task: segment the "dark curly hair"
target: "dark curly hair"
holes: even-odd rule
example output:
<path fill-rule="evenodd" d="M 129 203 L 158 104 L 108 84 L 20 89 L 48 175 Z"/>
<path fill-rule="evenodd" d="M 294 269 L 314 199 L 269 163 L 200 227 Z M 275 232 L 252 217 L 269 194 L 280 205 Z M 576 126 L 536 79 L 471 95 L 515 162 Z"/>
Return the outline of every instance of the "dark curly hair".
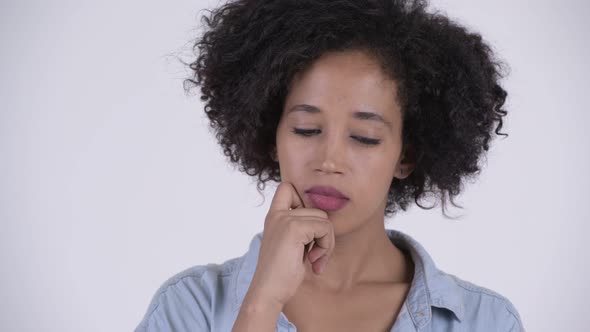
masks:
<path fill-rule="evenodd" d="M 257 188 L 260 193 L 269 179 L 280 183 L 279 165 L 272 157 L 277 127 L 292 78 L 327 51 L 363 50 L 379 61 L 384 72 L 397 82 L 403 121 L 403 145 L 412 145 L 416 162 L 414 171 L 405 179 L 394 178 L 390 186 L 385 216 L 391 216 L 401 209 L 405 211 L 413 199 L 422 209 L 434 208 L 421 205 L 420 200 L 427 198 L 440 198 L 444 216 L 447 199 L 456 207 L 463 208 L 452 200 L 463 190 L 463 181 L 480 173 L 479 161 L 488 149 L 495 123 L 495 134 L 501 135 L 502 119 L 507 113 L 503 108 L 507 93 L 499 84 L 507 65 L 495 58 L 491 48 L 478 33 L 471 32 L 439 12 L 427 12 L 428 1 L 392 0 L 239 0 L 226 3 L 202 17 L 204 32 L 191 48 L 197 57 L 194 62 L 183 62 L 190 67 L 192 77 L 184 80 L 185 92 L 199 86 L 207 115 L 226 156 L 246 174 L 257 177 Z"/>

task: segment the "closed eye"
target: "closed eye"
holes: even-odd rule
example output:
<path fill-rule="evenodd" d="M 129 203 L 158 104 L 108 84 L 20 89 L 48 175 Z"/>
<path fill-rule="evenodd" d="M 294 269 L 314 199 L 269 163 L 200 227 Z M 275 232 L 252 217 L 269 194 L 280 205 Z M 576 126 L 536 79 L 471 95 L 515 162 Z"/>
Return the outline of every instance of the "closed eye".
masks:
<path fill-rule="evenodd" d="M 318 134 L 322 131 L 318 129 L 307 129 L 293 128 L 293 132 L 296 134 L 303 136 L 311 136 L 315 134 Z"/>
<path fill-rule="evenodd" d="M 321 130 L 317 129 L 311 129 L 293 128 L 293 132 L 298 135 L 305 136 L 303 137 L 308 137 L 321 133 Z M 360 136 L 356 136 L 352 135 L 351 137 L 356 140 L 362 144 L 367 145 L 376 145 L 380 144 L 381 140 L 379 139 L 374 139 Z"/>

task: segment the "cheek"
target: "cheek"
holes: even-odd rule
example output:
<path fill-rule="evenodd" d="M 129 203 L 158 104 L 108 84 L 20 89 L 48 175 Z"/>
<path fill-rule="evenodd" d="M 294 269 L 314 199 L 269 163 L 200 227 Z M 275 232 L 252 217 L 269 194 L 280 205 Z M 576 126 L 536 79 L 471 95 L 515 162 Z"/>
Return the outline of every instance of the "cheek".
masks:
<path fill-rule="evenodd" d="M 376 194 L 380 192 L 389 190 L 389 187 L 394 174 L 395 164 L 396 161 L 392 153 L 380 153 L 378 154 L 367 154 L 363 159 L 359 159 L 359 163 L 355 166 L 358 178 L 366 188 L 374 194 Z"/>
<path fill-rule="evenodd" d="M 295 140 L 289 139 L 283 139 L 277 143 L 277 150 L 282 179 L 286 181 L 298 178 L 298 174 L 303 172 L 308 161 L 313 152 L 309 144 L 303 144 Z"/>
<path fill-rule="evenodd" d="M 395 162 L 391 148 L 385 148 L 372 151 L 366 151 L 356 160 L 359 160 L 359 167 L 363 167 L 368 170 L 375 173 L 383 174 L 394 167 Z"/>

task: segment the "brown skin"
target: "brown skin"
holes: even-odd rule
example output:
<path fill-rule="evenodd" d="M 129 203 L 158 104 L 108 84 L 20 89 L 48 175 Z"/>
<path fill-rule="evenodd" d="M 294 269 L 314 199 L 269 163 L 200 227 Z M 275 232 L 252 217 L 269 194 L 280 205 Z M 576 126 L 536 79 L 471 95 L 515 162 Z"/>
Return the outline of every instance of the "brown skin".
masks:
<path fill-rule="evenodd" d="M 318 253 L 323 255 L 323 260 L 329 257 L 334 247 L 334 229 L 327 217 L 327 212 L 317 209 L 305 208 L 293 185 L 287 182 L 281 182 L 277 189 L 265 220 L 263 236 L 256 269 L 232 331 L 236 332 L 253 331 L 260 332 L 275 331 L 279 314 L 284 308 L 286 303 L 293 299 L 304 279 L 306 271 L 306 264 L 311 263 L 316 274 L 321 272 L 317 267 L 324 262 L 319 260 Z M 306 249 L 312 242 L 318 244 L 308 253 Z"/>
<path fill-rule="evenodd" d="M 343 292 L 354 289 L 357 285 L 375 282 L 402 282 L 408 279 L 407 263 L 401 251 L 391 243 L 384 230 L 384 211 L 390 184 L 394 177 L 405 178 L 412 172 L 413 164 L 410 159 L 406 162 L 402 153 L 402 118 L 400 106 L 396 97 L 396 83 L 384 74 L 378 64 L 372 57 L 360 50 L 324 54 L 309 69 L 294 78 L 284 105 L 283 114 L 276 132 L 277 152 L 282 180 L 292 183 L 303 201 L 304 207 L 311 207 L 311 203 L 304 191 L 315 185 L 328 185 L 336 188 L 350 198 L 349 203 L 339 211 L 327 212 L 335 232 L 335 246 L 325 270 L 319 275 L 312 273 L 311 265 L 307 264 L 306 283 L 324 291 Z M 356 111 L 365 111 L 379 114 L 388 124 L 372 120 L 356 119 L 351 114 Z M 317 113 L 298 111 L 288 112 L 295 106 L 303 104 L 312 105 L 321 110 Z M 293 128 L 320 129 L 314 135 L 307 137 L 293 133 Z M 364 145 L 351 136 L 358 136 L 380 140 L 379 145 Z"/>
<path fill-rule="evenodd" d="M 263 236 L 256 270 L 232 331 L 274 331 L 281 310 L 301 330 L 358 330 L 369 331 L 390 329 L 408 290 L 413 273 L 412 262 L 390 240 L 384 230 L 384 212 L 389 186 L 394 177 L 405 178 L 412 170 L 411 158 L 402 155 L 400 108 L 395 96 L 396 83 L 383 74 L 377 62 L 363 52 L 349 51 L 326 54 L 293 80 L 277 130 L 275 159 L 279 162 L 282 182 L 277 189 L 265 220 Z M 325 211 L 313 207 L 305 191 L 315 185 L 333 186 L 349 198 L 348 205 L 337 211 Z M 355 119 L 352 115 L 355 111 L 371 112 L 380 115 L 385 122 Z M 321 130 L 308 138 L 294 133 L 292 128 Z M 290 111 L 295 105 L 313 105 L 319 112 Z M 378 145 L 365 145 L 358 141 L 358 137 L 381 140 Z M 308 246 L 313 243 L 313 248 L 307 253 Z"/>

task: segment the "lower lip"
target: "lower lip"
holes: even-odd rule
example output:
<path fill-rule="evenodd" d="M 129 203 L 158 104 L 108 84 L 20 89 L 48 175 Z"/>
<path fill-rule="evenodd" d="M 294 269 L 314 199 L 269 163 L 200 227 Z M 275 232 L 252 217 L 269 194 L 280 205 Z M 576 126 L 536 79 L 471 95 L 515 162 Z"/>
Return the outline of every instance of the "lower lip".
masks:
<path fill-rule="evenodd" d="M 342 208 L 347 204 L 349 200 L 347 199 L 340 198 L 312 193 L 307 193 L 307 194 L 311 201 L 314 208 L 316 208 L 327 211 L 334 211 L 338 210 Z"/>

